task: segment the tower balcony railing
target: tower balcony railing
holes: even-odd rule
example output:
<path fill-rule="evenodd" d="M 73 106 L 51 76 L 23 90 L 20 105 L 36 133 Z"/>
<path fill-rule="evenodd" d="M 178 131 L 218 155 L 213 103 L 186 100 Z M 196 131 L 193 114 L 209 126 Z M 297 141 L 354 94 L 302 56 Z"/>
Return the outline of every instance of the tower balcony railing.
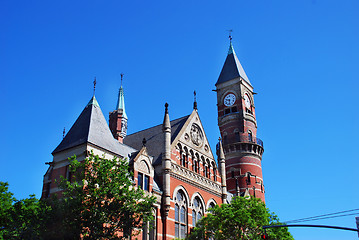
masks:
<path fill-rule="evenodd" d="M 239 142 L 248 142 L 257 144 L 263 147 L 263 141 L 259 138 L 248 135 L 244 135 L 244 136 L 242 135 L 239 140 Z"/>
<path fill-rule="evenodd" d="M 240 142 L 247 143 L 254 143 L 262 147 L 263 147 L 263 141 L 259 138 L 251 136 L 253 135 L 247 134 L 239 134 L 234 136 L 234 139 L 232 139 L 224 137 L 223 142 L 224 146 L 225 145 L 232 143 L 236 143 Z"/>

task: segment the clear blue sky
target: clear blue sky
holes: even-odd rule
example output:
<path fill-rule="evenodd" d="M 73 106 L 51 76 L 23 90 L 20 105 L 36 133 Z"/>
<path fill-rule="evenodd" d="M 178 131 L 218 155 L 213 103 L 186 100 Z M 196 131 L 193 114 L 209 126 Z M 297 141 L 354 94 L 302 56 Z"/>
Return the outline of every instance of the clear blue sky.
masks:
<path fill-rule="evenodd" d="M 359 208 L 358 162 L 359 111 L 358 107 L 359 31 L 359 1 L 303 0 L 207 1 L 29 1 L 1 0 L 0 5 L 0 102 L 2 103 L 0 149 L 1 153 L 0 181 L 8 181 L 17 198 L 24 198 L 33 193 L 40 197 L 43 175 L 48 167 L 44 163 L 52 160 L 51 153 L 61 141 L 63 128 L 69 129 L 92 96 L 92 80 L 97 77 L 96 97 L 106 118 L 115 107 L 121 72 L 125 73 L 124 82 L 126 108 L 129 119 L 129 133 L 162 123 L 165 102 L 169 102 L 171 120 L 191 113 L 193 100 L 193 90 L 197 91 L 199 113 L 213 150 L 219 136 L 216 108 L 215 84 L 225 59 L 229 43 L 226 30 L 233 29 L 234 48 L 257 94 L 255 100 L 258 125 L 258 135 L 264 142 L 263 170 L 267 206 L 284 221 L 350 209 Z M 290 230 L 296 239 L 355 239 L 358 235 L 353 232 L 297 228 Z M 327 224 L 355 228 L 354 216 L 307 223 L 309 224 Z"/>

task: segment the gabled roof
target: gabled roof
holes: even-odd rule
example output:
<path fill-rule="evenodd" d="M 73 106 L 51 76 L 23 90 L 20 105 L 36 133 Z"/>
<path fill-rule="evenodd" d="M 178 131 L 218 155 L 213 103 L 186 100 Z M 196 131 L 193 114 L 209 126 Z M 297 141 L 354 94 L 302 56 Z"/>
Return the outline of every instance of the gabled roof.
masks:
<path fill-rule="evenodd" d="M 233 48 L 232 43 L 230 43 L 229 51 L 221 72 L 216 84 L 214 85 L 217 85 L 239 77 L 243 78 L 247 83 L 251 84 L 242 66 L 239 61 L 237 56 Z"/>
<path fill-rule="evenodd" d="M 93 96 L 62 141 L 61 142 L 52 153 L 53 154 L 57 153 L 64 150 L 86 143 L 90 143 L 94 145 L 116 154 L 120 156 L 127 157 L 129 153 L 130 153 L 136 150 L 121 143 L 114 139 L 111 133 L 105 118 L 95 97 Z"/>
<path fill-rule="evenodd" d="M 136 149 L 141 149 L 143 137 L 147 140 L 146 144 L 147 150 L 149 155 L 154 157 L 154 164 L 159 162 L 157 160 L 161 158 L 161 154 L 163 150 L 164 136 L 162 130 L 162 124 L 128 135 L 124 139 L 124 143 L 129 146 Z M 187 120 L 190 115 L 174 120 L 170 121 L 171 127 L 171 142 L 173 141 Z"/>

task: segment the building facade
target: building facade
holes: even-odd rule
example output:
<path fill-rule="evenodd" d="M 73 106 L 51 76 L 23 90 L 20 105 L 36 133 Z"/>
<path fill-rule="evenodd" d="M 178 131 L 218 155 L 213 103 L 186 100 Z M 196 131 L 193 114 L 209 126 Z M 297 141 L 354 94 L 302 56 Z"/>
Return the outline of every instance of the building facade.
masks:
<path fill-rule="evenodd" d="M 263 151 L 263 146 L 256 137 L 256 124 L 253 101 L 253 88 L 249 82 L 235 54 L 231 43 L 229 53 L 219 78 L 216 84 L 218 100 L 218 121 L 222 138 L 217 147 L 217 157 L 213 155 L 199 116 L 196 101 L 189 115 L 174 120 L 170 120 L 169 105 L 165 104 L 163 122 L 156 126 L 131 134 L 127 135 L 127 118 L 124 101 L 124 89 L 120 87 L 116 109 L 109 114 L 109 125 L 107 122 L 95 97 L 92 97 L 71 128 L 61 142 L 52 153 L 53 159 L 44 177 L 42 198 L 61 192 L 54 181 L 61 176 L 69 176 L 68 158 L 74 155 L 80 160 L 84 159 L 91 151 L 95 154 L 109 159 L 114 157 L 127 158 L 134 175 L 134 181 L 136 185 L 156 197 L 157 201 L 153 208 L 155 219 L 153 228 L 144 227 L 140 239 L 166 239 L 183 238 L 195 225 L 198 220 L 207 213 L 209 209 L 215 205 L 230 202 L 232 195 L 253 195 L 264 200 L 264 189 L 260 162 Z"/>

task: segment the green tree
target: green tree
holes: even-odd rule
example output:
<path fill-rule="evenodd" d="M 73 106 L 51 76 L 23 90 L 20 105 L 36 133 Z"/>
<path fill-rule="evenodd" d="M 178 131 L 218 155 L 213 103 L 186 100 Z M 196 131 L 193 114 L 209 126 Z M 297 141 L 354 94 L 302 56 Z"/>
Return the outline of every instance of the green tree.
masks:
<path fill-rule="evenodd" d="M 261 227 L 267 225 L 280 224 L 278 218 L 266 208 L 264 203 L 259 199 L 253 197 L 249 198 L 239 197 L 235 197 L 230 204 L 223 204 L 220 206 L 215 206 L 208 215 L 200 220 L 187 238 L 188 240 L 203 239 L 225 240 L 234 239 L 262 239 L 261 237 L 265 232 Z M 287 228 L 271 228 L 266 230 L 267 235 L 267 239 L 293 239 Z"/>
<path fill-rule="evenodd" d="M 129 170 L 128 161 L 124 159 L 114 158 L 110 160 L 101 158 L 97 155 L 89 154 L 91 155 L 82 161 L 78 161 L 75 156 L 70 159 L 70 171 L 72 175 L 69 181 L 62 176 L 58 186 L 63 189 L 62 198 L 56 201 L 57 210 L 53 212 L 53 217 L 61 220 L 63 226 L 67 233 L 72 232 L 74 236 L 66 238 L 75 238 L 80 235 L 85 239 L 123 239 L 126 237 L 119 236 L 120 231 L 126 236 L 136 235 L 135 228 L 141 229 L 142 224 L 152 220 L 152 207 L 156 199 L 150 196 L 140 189 L 135 187 L 132 180 L 132 174 Z"/>
<path fill-rule="evenodd" d="M 17 200 L 13 197 L 13 193 L 9 192 L 8 187 L 8 183 L 4 182 L 0 182 L 0 239 L 41 239 L 42 234 L 45 230 L 44 226 L 45 226 L 48 219 L 48 214 L 52 209 L 44 202 L 37 199 L 35 195 L 31 195 L 27 199 Z"/>

